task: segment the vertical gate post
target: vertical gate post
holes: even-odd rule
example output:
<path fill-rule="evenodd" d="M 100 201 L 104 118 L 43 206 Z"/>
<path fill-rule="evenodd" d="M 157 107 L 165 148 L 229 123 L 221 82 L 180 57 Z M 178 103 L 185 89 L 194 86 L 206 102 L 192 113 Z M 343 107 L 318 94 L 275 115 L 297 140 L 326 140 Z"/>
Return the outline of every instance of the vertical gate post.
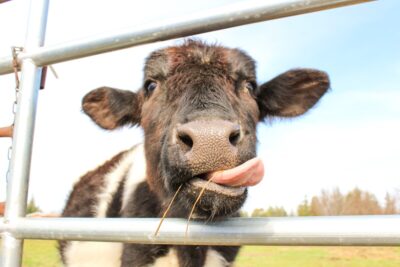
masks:
<path fill-rule="evenodd" d="M 12 228 L 13 222 L 20 217 L 25 217 L 27 198 L 30 166 L 37 101 L 40 82 L 41 68 L 37 67 L 31 59 L 28 58 L 21 61 L 21 84 L 19 92 L 18 103 L 13 136 L 12 153 L 10 164 L 10 175 L 8 181 L 6 207 L 4 222 Z M 28 52 L 38 47 L 43 45 L 47 20 L 48 4 L 48 0 L 30 0 L 30 6 L 29 17 L 26 32 L 26 36 L 24 50 Z M 15 238 L 10 232 L 4 232 L 2 236 L 2 255 L 0 258 L 0 266 L 5 267 L 17 267 L 21 266 L 22 260 L 22 250 L 23 240 Z"/>

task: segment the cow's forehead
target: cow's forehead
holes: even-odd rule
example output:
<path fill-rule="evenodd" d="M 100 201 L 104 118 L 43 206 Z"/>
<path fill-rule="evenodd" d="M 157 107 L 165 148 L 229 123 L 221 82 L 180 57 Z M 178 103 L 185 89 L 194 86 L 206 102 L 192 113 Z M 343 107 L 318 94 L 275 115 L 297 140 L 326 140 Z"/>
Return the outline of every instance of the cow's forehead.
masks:
<path fill-rule="evenodd" d="M 238 49 L 232 49 L 217 45 L 210 45 L 197 41 L 190 40 L 179 46 L 173 46 L 153 52 L 147 59 L 144 71 L 145 71 L 145 78 L 165 78 L 169 75 L 173 74 L 177 69 L 183 70 L 182 69 L 194 67 L 201 67 L 213 69 L 218 69 L 234 77 L 238 76 L 253 79 L 255 79 L 255 63 L 253 59 L 244 52 Z"/>

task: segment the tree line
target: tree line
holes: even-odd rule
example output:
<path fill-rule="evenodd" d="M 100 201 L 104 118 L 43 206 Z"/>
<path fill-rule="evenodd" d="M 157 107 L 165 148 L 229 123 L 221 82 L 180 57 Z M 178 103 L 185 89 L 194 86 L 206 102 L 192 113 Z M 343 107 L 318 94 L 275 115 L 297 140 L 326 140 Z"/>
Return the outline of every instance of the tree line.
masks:
<path fill-rule="evenodd" d="M 338 188 L 331 190 L 322 190 L 320 194 L 311 198 L 311 201 L 306 197 L 297 207 L 296 211 L 287 212 L 283 207 L 268 207 L 267 209 L 259 208 L 255 209 L 250 213 L 242 212 L 241 216 L 246 217 L 269 217 L 300 216 L 327 216 L 350 215 L 379 215 L 400 214 L 400 199 L 399 195 L 392 195 L 388 193 L 386 195 L 383 203 L 381 204 L 373 193 L 356 188 L 355 188 L 344 195 Z"/>
<path fill-rule="evenodd" d="M 356 188 L 355 188 L 344 195 L 338 188 L 331 190 L 322 190 L 319 195 L 312 197 L 310 202 L 307 197 L 297 206 L 297 210 L 288 212 L 283 206 L 269 207 L 265 209 L 261 208 L 256 208 L 250 213 L 244 211 L 240 212 L 242 217 L 273 217 L 298 216 L 328 216 L 351 215 L 381 215 L 400 214 L 400 193 L 393 195 L 387 193 L 384 200 L 384 203 L 381 204 L 373 193 Z M 41 211 L 32 197 L 27 206 L 27 214 Z"/>

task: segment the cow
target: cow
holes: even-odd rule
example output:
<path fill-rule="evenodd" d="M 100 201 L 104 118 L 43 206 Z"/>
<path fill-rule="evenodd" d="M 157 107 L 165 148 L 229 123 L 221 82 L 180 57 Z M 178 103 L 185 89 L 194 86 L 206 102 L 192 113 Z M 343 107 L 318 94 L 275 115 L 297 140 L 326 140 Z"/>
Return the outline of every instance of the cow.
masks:
<path fill-rule="evenodd" d="M 255 61 L 244 51 L 191 39 L 153 52 L 146 58 L 143 85 L 135 92 L 107 87 L 102 87 L 89 92 L 82 100 L 83 111 L 101 128 L 111 130 L 128 125 L 138 125 L 144 130 L 144 142 L 118 154 L 96 169 L 85 174 L 74 186 L 62 215 L 66 217 L 149 217 L 160 218 L 176 192 L 177 196 L 170 209 L 168 217 L 187 218 L 200 192 L 204 188 L 203 194 L 194 209 L 193 216 L 200 220 L 214 220 L 238 216 L 238 212 L 247 197 L 247 187 L 257 184 L 263 176 L 263 164 L 256 156 L 256 124 L 270 118 L 289 118 L 301 115 L 314 106 L 330 86 L 328 75 L 320 70 L 299 68 L 290 70 L 263 84 L 257 84 Z M 148 266 L 213 267 L 232 266 L 240 247 L 235 246 L 198 246 L 154 245 L 95 242 L 61 241 L 59 246 L 63 263 L 69 267 L 85 266 L 108 267 Z"/>

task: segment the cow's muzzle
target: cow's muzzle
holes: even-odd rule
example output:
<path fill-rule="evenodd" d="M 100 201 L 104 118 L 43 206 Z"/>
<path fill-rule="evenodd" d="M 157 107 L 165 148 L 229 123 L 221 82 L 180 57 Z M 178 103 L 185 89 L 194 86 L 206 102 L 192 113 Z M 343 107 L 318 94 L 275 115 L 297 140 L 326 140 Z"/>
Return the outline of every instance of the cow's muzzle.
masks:
<path fill-rule="evenodd" d="M 223 120 L 197 120 L 176 126 L 173 142 L 178 145 L 181 156 L 190 168 L 193 176 L 226 169 L 233 168 L 239 164 L 238 146 L 242 138 L 241 128 L 239 124 Z"/>

